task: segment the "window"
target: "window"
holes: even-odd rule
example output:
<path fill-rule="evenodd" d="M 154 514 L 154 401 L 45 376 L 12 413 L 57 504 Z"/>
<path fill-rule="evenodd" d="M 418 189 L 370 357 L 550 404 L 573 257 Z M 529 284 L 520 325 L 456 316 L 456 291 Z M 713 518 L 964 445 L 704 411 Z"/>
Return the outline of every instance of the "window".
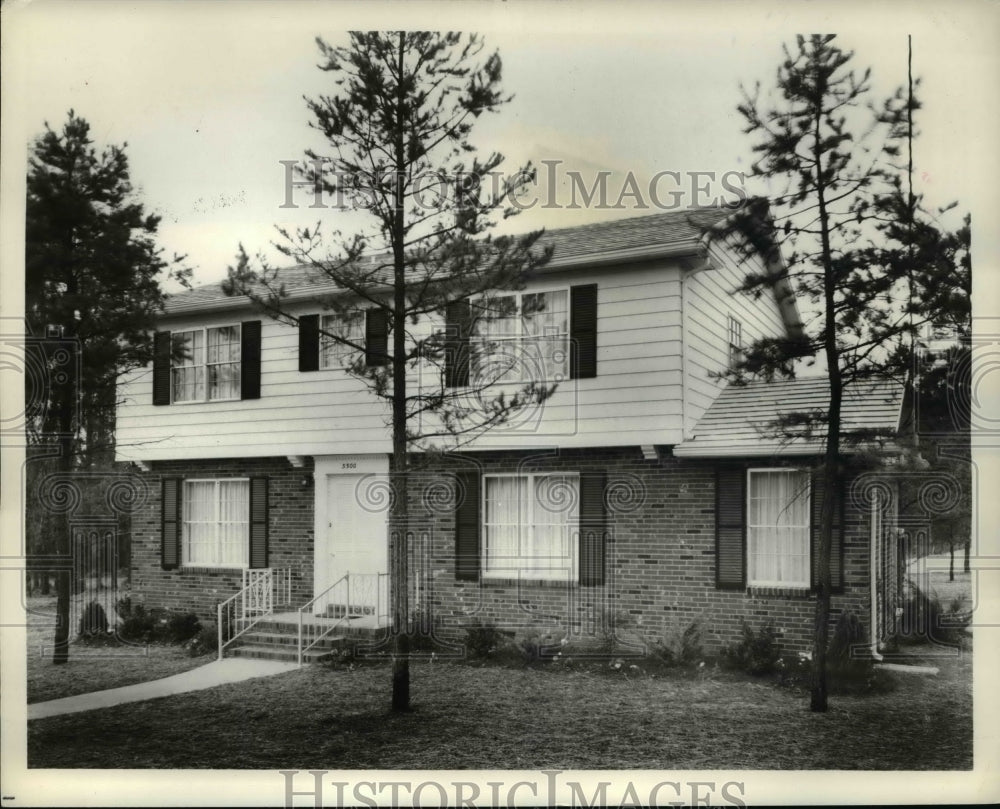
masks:
<path fill-rule="evenodd" d="M 472 335 L 473 375 L 480 382 L 560 381 L 569 378 L 569 289 L 540 292 L 505 293 L 479 299 L 472 304 L 477 311 Z"/>
<path fill-rule="evenodd" d="M 246 479 L 218 479 L 214 480 L 186 480 L 183 485 L 182 510 L 182 566 L 243 568 L 249 565 L 249 556 L 250 482 Z"/>
<path fill-rule="evenodd" d="M 173 402 L 240 399 L 241 395 L 240 379 L 241 357 L 241 334 L 239 325 L 176 332 L 172 334 L 174 354 L 171 366 L 171 386 Z"/>
<path fill-rule="evenodd" d="M 735 368 L 743 359 L 744 355 L 742 337 L 742 323 L 731 315 L 728 318 L 728 360 L 730 368 Z"/>
<path fill-rule="evenodd" d="M 578 476 L 574 474 L 530 474 L 526 475 L 489 475 L 484 478 L 484 518 L 482 571 L 484 576 L 566 581 L 576 579 L 580 489 Z"/>
<path fill-rule="evenodd" d="M 810 586 L 810 480 L 808 472 L 782 469 L 752 469 L 748 471 L 747 500 L 747 549 L 748 583 L 752 585 L 777 586 Z"/>
<path fill-rule="evenodd" d="M 327 335 L 332 334 L 341 337 L 361 346 L 365 345 L 365 320 L 364 313 L 358 312 L 343 316 L 335 315 L 324 315 L 321 320 L 320 359 L 320 367 L 324 369 L 333 368 L 341 368 L 349 366 L 358 358 L 359 352 Z"/>

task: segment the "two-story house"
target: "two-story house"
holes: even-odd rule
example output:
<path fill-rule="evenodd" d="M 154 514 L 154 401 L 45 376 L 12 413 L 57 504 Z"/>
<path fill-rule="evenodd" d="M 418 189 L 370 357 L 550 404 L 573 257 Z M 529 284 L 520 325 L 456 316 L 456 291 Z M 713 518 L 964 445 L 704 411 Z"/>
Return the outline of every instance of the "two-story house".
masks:
<path fill-rule="evenodd" d="M 757 337 L 795 334 L 801 321 L 782 267 L 744 257 L 704 234 L 727 216 L 727 210 L 666 212 L 549 232 L 542 239 L 554 248 L 553 258 L 514 297 L 507 339 L 547 341 L 543 373 L 558 387 L 547 401 L 448 456 L 413 456 L 410 553 L 411 607 L 433 617 L 438 632 L 456 637 L 476 619 L 516 631 L 549 629 L 586 637 L 625 626 L 652 642 L 669 628 L 700 620 L 706 646 L 717 651 L 738 637 L 743 619 L 756 627 L 771 618 L 791 648 L 809 648 L 815 595 L 817 518 L 824 486 L 811 473 L 822 447 L 816 439 L 770 440 L 760 426 L 783 410 L 825 406 L 823 379 L 726 388 L 716 377 Z M 157 341 L 157 360 L 124 381 L 117 420 L 118 460 L 136 463 L 148 494 L 133 519 L 132 588 L 149 606 L 193 610 L 207 617 L 254 578 L 248 571 L 280 571 L 288 602 L 310 614 L 336 614 L 337 583 L 350 576 L 358 604 L 366 598 L 378 624 L 385 610 L 390 439 L 383 404 L 343 369 L 339 349 L 322 340 L 325 313 L 314 303 L 316 287 L 303 270 L 291 268 L 282 276 L 297 326 L 275 322 L 213 284 L 170 297 Z M 834 614 L 853 609 L 880 639 L 889 630 L 888 603 L 877 587 L 893 557 L 882 541 L 886 509 L 840 491 L 834 548 Z M 885 387 L 847 393 L 845 420 L 870 427 L 896 428 L 900 420 L 901 395 Z M 776 275 L 775 295 L 757 298 L 734 292 L 749 269 Z M 370 352 L 384 350 L 384 324 L 359 324 L 356 336 Z M 180 361 L 170 347 L 179 343 L 187 349 Z"/>

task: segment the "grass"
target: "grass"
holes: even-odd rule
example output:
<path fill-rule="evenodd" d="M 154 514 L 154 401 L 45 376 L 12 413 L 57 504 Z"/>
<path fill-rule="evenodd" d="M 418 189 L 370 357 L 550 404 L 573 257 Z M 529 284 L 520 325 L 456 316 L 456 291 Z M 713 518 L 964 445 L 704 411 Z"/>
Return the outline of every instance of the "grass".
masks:
<path fill-rule="evenodd" d="M 147 646 L 122 644 L 96 645 L 77 642 L 70 645 L 69 663 L 56 666 L 52 662 L 53 624 L 55 616 L 55 597 L 42 597 L 28 599 L 27 643 L 27 703 L 44 701 L 153 680 L 179 673 L 209 662 L 210 657 L 191 658 L 181 646 L 151 644 Z"/>
<path fill-rule="evenodd" d="M 30 767 L 96 768 L 329 769 L 512 769 L 549 767 L 591 769 L 799 769 L 928 770 L 972 768 L 971 653 L 932 660 L 943 671 L 939 677 L 898 675 L 899 685 L 893 692 L 864 696 L 833 696 L 827 714 L 810 714 L 806 695 L 771 683 L 707 667 L 695 673 L 652 676 L 529 668 L 476 667 L 454 663 L 415 663 L 411 668 L 415 712 L 396 716 L 387 711 L 390 677 L 386 664 L 330 668 L 315 666 L 281 675 L 110 709 L 29 722 L 28 757 Z M 904 652 L 919 662 L 920 648 Z M 83 736 L 97 743 L 80 746 Z"/>

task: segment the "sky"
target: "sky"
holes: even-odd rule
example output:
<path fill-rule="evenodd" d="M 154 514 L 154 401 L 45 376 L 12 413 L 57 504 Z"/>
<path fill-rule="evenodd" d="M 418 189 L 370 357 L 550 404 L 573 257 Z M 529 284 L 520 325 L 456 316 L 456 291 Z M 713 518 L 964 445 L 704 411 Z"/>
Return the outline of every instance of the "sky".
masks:
<path fill-rule="evenodd" d="M 221 279 L 240 245 L 271 255 L 275 224 L 308 224 L 320 217 L 329 226 L 353 229 L 351 218 L 331 210 L 311 211 L 306 193 L 294 192 L 295 211 L 279 208 L 285 200 L 285 160 L 301 160 L 307 146 L 323 149 L 323 141 L 310 127 L 304 99 L 328 91 L 330 76 L 319 70 L 315 36 L 340 43 L 347 28 L 400 25 L 387 13 L 398 6 L 289 2 L 204 3 L 40 2 L 22 8 L 16 35 L 5 42 L 15 73 L 5 72 L 5 107 L 14 111 L 18 127 L 8 140 L 27 144 L 46 124 L 60 128 L 70 108 L 90 122 L 97 146 L 127 143 L 133 183 L 146 208 L 163 216 L 159 241 L 167 254 L 185 254 L 199 284 Z M 546 161 L 552 161 L 561 187 L 559 203 L 569 203 L 567 171 L 579 171 L 589 184 L 600 171 L 610 171 L 609 202 L 615 203 L 628 172 L 635 173 L 650 205 L 647 179 L 664 170 L 681 176 L 665 175 L 657 187 L 661 201 L 678 200 L 681 207 L 719 197 L 722 174 L 748 169 L 751 143 L 736 110 L 742 84 L 771 83 L 785 43 L 799 30 L 829 30 L 830 17 L 793 15 L 778 6 L 749 5 L 625 4 L 616 16 L 593 4 L 574 4 L 588 13 L 562 14 L 560 7 L 499 3 L 450 4 L 449 26 L 479 30 L 504 59 L 504 89 L 515 96 L 499 113 L 478 123 L 471 141 L 484 150 L 497 149 L 509 157 L 502 168 L 512 172 L 529 160 L 543 167 L 543 183 L 535 197 L 545 200 Z M 975 85 L 960 78 L 982 72 L 990 42 L 965 21 L 927 8 L 914 39 L 914 72 L 923 78 L 926 110 L 918 119 L 919 190 L 938 203 L 971 201 L 977 174 L 969 142 L 956 149 L 956 135 L 970 141 L 977 129 L 955 129 L 976 108 Z M 857 52 L 856 65 L 873 67 L 873 100 L 906 80 L 906 27 L 865 24 L 862 4 L 841 43 Z M 534 209 L 508 222 L 506 230 L 556 227 L 643 213 L 629 197 L 623 209 Z M 692 179 L 690 172 L 715 172 L 715 179 Z M 721 9 L 738 25 L 722 25 Z M 822 29 L 802 29 L 804 23 L 826 23 Z M 747 190 L 764 194 L 768 189 L 750 184 Z M 694 194 L 694 181 L 709 192 Z M 434 19 L 416 14 L 419 25 Z"/>

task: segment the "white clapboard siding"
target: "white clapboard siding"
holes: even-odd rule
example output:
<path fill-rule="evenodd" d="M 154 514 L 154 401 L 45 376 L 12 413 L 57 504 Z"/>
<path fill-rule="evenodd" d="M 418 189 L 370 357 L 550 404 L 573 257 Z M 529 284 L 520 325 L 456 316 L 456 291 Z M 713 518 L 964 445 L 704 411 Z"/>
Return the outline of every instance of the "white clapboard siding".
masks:
<path fill-rule="evenodd" d="M 773 296 L 766 293 L 756 300 L 750 295 L 736 291 L 748 273 L 762 273 L 764 269 L 760 262 L 739 257 L 732 250 L 717 243 L 712 248 L 712 268 L 699 271 L 687 277 L 684 282 L 684 322 L 685 402 L 684 425 L 685 434 L 690 435 L 696 423 L 724 386 L 724 382 L 712 378 L 711 373 L 725 370 L 729 361 L 728 316 L 732 316 L 741 322 L 744 347 L 761 337 L 784 335 L 785 329 L 778 305 Z"/>
<path fill-rule="evenodd" d="M 250 310 L 165 318 L 162 327 L 172 331 L 258 319 L 262 321 L 261 399 L 152 406 L 152 368 L 130 373 L 119 392 L 124 401 L 118 412 L 118 453 L 120 459 L 150 461 L 167 459 L 388 452 L 387 406 L 339 368 L 299 373 L 297 329 Z M 679 264 L 668 260 L 552 273 L 527 289 L 548 289 L 598 283 L 598 365 L 596 378 L 563 381 L 549 401 L 474 443 L 472 447 L 530 448 L 540 446 L 607 446 L 678 442 L 682 438 L 684 370 L 682 351 L 684 326 Z M 424 368 L 422 378 L 424 385 L 440 377 L 438 369 Z M 298 306 L 291 311 L 303 314 L 316 310 Z M 424 419 L 425 429 L 433 429 L 432 420 Z"/>

